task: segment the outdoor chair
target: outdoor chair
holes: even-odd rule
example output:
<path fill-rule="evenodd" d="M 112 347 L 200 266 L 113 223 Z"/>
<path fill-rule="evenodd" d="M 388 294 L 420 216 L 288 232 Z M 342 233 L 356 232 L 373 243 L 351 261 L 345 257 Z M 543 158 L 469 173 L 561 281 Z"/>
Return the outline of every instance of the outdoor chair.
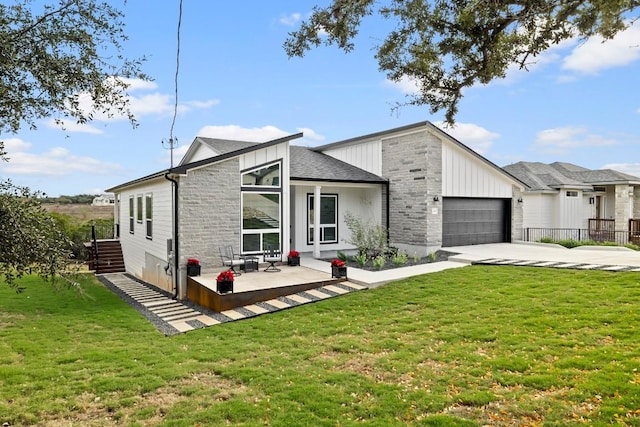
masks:
<path fill-rule="evenodd" d="M 234 268 L 237 266 L 242 266 L 245 264 L 245 260 L 240 258 L 235 254 L 231 245 L 228 245 L 223 247 L 219 247 L 220 256 L 224 266 L 228 266 L 229 270 L 233 272 L 234 276 L 238 276 L 242 274 Z"/>
<path fill-rule="evenodd" d="M 282 271 L 274 265 L 277 262 L 282 262 L 282 255 L 280 249 L 272 246 L 267 248 L 267 250 L 263 254 L 263 258 L 265 263 L 269 263 L 269 266 L 263 271 L 268 272 L 277 272 Z"/>

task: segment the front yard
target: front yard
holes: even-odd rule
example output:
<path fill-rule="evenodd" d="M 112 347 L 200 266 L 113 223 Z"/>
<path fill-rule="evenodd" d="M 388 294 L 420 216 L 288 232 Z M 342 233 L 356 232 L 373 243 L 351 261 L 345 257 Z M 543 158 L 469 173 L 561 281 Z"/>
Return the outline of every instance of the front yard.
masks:
<path fill-rule="evenodd" d="M 0 284 L 0 424 L 53 426 L 170 425 L 394 426 L 443 426 L 640 425 L 640 274 L 498 266 L 475 266 L 444 271 L 247 320 L 229 323 L 166 338 L 136 312 L 88 275 L 83 285 L 89 297 L 84 299 L 69 291 L 56 292 L 32 277 L 21 295 Z"/>

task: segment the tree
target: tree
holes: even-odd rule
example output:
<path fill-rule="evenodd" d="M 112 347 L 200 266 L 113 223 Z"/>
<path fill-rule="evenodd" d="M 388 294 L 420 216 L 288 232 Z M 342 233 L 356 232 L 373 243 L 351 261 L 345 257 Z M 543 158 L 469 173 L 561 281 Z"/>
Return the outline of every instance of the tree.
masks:
<path fill-rule="evenodd" d="M 141 60 L 126 60 L 121 53 L 123 44 L 127 39 L 122 21 L 123 13 L 106 2 L 95 0 L 60 0 L 55 4 L 42 6 L 40 1 L 18 0 L 8 4 L 0 3 L 0 134 L 10 132 L 15 134 L 24 124 L 35 130 L 37 120 L 54 116 L 58 122 L 68 118 L 82 124 L 90 121 L 97 112 L 108 116 L 125 115 L 135 126 L 135 119 L 129 108 L 126 93 L 128 78 L 149 79 L 140 69 Z M 7 159 L 4 147 L 0 140 L 0 159 Z"/>
<path fill-rule="evenodd" d="M 28 188 L 16 186 L 9 181 L 0 182 L 0 245 L 0 272 L 4 277 L 4 281 L 17 290 L 21 290 L 15 281 L 25 274 L 36 273 L 55 283 L 57 276 L 66 269 L 71 252 L 71 243 L 54 219 L 41 205 L 39 198 L 42 194 L 31 192 Z"/>
<path fill-rule="evenodd" d="M 385 72 L 390 80 L 414 79 L 420 91 L 403 104 L 416 105 L 429 105 L 432 113 L 446 109 L 446 122 L 453 123 L 463 89 L 478 83 L 486 84 L 494 79 L 504 77 L 508 67 L 515 64 L 526 70 L 535 57 L 553 45 L 572 38 L 588 38 L 598 34 L 608 40 L 634 22 L 626 16 L 640 6 L 639 0 L 384 0 L 334 0 L 325 8 L 315 7 L 309 19 L 303 22 L 298 30 L 289 34 L 284 46 L 289 57 L 302 57 L 308 50 L 321 45 L 336 45 L 348 53 L 354 48 L 354 40 L 363 19 L 376 13 L 397 25 L 376 48 L 376 57 L 381 71 Z"/>

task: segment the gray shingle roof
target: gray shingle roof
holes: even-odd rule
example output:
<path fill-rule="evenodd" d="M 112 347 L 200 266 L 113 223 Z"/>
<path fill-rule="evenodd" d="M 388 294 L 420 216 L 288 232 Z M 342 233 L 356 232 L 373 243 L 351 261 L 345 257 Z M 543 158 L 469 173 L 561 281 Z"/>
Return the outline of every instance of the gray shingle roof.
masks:
<path fill-rule="evenodd" d="M 208 146 L 220 155 L 253 146 L 259 143 L 242 141 L 220 139 L 204 137 L 197 137 L 197 139 Z"/>
<path fill-rule="evenodd" d="M 569 163 L 556 162 L 551 164 L 546 164 L 538 162 L 520 162 L 503 167 L 506 171 L 515 176 L 529 186 L 529 190 L 554 190 L 561 187 L 582 188 L 589 188 L 593 185 L 617 182 L 640 182 L 640 178 L 634 176 L 611 170 L 592 170 L 576 165 Z"/>
<path fill-rule="evenodd" d="M 379 183 L 386 182 L 385 179 L 376 175 L 322 153 L 300 146 L 290 146 L 290 178 L 300 180 L 330 181 L 341 182 L 375 182 Z"/>

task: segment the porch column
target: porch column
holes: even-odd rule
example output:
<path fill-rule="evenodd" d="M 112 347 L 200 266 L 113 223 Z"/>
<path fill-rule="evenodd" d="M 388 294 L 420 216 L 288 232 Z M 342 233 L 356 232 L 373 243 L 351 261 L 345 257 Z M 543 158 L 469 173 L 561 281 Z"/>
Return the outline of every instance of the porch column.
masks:
<path fill-rule="evenodd" d="M 313 207 L 314 211 L 313 244 L 313 254 L 314 258 L 321 258 L 320 247 L 320 226 L 321 186 L 316 185 L 314 191 L 314 205 Z"/>

